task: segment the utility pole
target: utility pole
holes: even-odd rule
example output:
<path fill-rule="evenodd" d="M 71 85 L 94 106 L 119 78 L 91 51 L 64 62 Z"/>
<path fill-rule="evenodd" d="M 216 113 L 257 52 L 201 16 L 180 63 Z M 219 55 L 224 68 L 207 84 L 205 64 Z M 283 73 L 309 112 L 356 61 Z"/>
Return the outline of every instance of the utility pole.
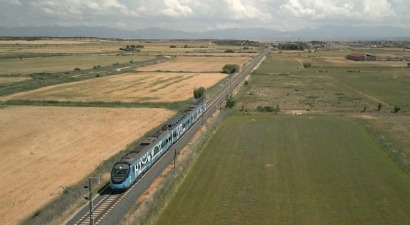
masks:
<path fill-rule="evenodd" d="M 90 225 L 94 225 L 93 208 L 92 191 L 92 179 L 94 179 L 98 180 L 99 185 L 100 183 L 100 179 L 95 177 L 89 177 L 89 181 L 88 186 L 84 186 L 84 188 L 88 188 L 89 190 L 89 211 Z"/>
<path fill-rule="evenodd" d="M 173 162 L 174 168 L 174 173 L 175 175 L 176 163 L 176 153 L 177 155 L 176 150 L 175 148 L 174 153 L 174 164 Z"/>

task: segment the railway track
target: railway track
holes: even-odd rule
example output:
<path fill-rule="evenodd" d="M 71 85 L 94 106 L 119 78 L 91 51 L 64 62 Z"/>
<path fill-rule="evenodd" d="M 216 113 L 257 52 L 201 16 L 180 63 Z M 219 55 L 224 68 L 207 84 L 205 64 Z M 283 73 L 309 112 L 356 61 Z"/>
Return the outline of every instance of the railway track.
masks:
<path fill-rule="evenodd" d="M 103 220 L 106 215 L 110 212 L 112 208 L 116 206 L 118 202 L 122 200 L 127 194 L 130 190 L 130 189 L 123 193 L 114 194 L 116 193 L 109 193 L 102 195 L 102 199 L 98 202 L 95 205 L 91 214 L 89 212 L 79 219 L 75 224 L 77 225 L 81 225 L 98 224 Z"/>
<path fill-rule="evenodd" d="M 228 96 L 232 94 L 232 91 L 240 85 L 243 81 L 256 67 L 264 58 L 268 54 L 270 50 L 269 48 L 265 48 L 261 53 L 256 56 L 235 75 L 231 77 L 231 80 L 212 98 L 208 102 L 208 107 L 201 118 L 190 128 L 191 132 L 186 132 L 180 139 L 182 143 L 175 143 L 176 146 L 170 147 L 175 149 L 177 148 L 182 149 L 190 139 L 203 123 L 203 117 L 208 117 L 216 111 L 218 107 L 221 107 L 222 103 Z M 126 191 L 122 193 L 113 193 L 109 187 L 107 186 L 106 190 L 96 198 L 92 200 L 94 206 L 87 212 L 84 207 L 82 210 L 78 213 L 84 215 L 76 219 L 74 218 L 66 223 L 68 225 L 110 224 L 113 224 L 109 222 L 104 224 L 104 220 L 111 212 L 137 185 L 134 184 Z M 168 153 L 172 152 L 169 154 L 173 155 L 172 151 L 170 150 L 159 160 L 153 165 L 151 169 L 146 172 L 136 184 L 144 182 L 143 186 L 149 185 L 150 181 L 145 182 L 143 181 L 149 172 L 150 173 L 156 166 L 156 164 L 163 164 L 157 167 L 167 166 L 170 162 L 161 162 L 165 157 L 169 161 L 172 156 L 170 157 Z M 153 180 L 152 176 L 157 177 L 151 174 L 151 178 L 146 180 Z M 145 190 L 145 187 L 139 188 Z M 163 171 L 160 167 L 160 171 Z"/>

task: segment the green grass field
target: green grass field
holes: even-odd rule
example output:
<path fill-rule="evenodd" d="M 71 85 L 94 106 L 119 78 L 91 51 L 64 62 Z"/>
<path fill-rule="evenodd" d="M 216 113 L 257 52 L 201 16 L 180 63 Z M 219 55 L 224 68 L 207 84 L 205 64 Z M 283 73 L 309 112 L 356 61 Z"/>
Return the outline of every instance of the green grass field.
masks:
<path fill-rule="evenodd" d="M 354 120 L 346 117 L 308 116 L 295 117 L 285 116 L 232 116 L 222 123 L 203 151 L 201 156 L 173 199 L 158 220 L 156 224 L 287 224 L 410 224 L 410 176 L 399 167 L 368 133 L 366 129 Z"/>

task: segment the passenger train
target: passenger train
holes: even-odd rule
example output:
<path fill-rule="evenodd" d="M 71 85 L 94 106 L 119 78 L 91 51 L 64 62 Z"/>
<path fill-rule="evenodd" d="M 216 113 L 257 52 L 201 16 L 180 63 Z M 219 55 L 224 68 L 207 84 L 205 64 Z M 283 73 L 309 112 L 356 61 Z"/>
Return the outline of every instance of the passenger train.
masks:
<path fill-rule="evenodd" d="M 144 140 L 139 145 L 122 157 L 119 162 L 115 163 L 111 172 L 110 186 L 113 191 L 123 191 L 127 189 L 138 180 L 139 180 L 144 173 L 163 155 L 169 150 L 174 143 L 176 143 L 181 136 L 203 115 L 207 108 L 207 103 L 204 101 L 199 101 L 192 104 L 183 112 L 178 114 L 168 122 L 158 131 Z"/>

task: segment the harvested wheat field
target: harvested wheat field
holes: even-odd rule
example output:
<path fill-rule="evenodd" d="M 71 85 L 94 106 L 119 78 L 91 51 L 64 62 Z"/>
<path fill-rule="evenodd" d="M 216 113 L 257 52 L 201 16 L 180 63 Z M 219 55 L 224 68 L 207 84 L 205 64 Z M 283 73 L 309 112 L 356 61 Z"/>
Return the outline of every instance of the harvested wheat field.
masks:
<path fill-rule="evenodd" d="M 26 80 L 31 79 L 30 77 L 0 77 L 0 84 L 4 84 L 18 82 Z"/>
<path fill-rule="evenodd" d="M 131 73 L 113 76 L 98 78 L 77 82 L 56 85 L 20 93 L 0 98 L 3 101 L 13 99 L 47 100 L 70 101 L 85 101 L 92 102 L 96 101 L 113 102 L 117 101 L 128 102 L 163 102 L 182 101 L 193 97 L 193 88 L 202 87 L 209 88 L 227 76 L 226 74 L 218 73 L 166 73 L 144 72 L 142 73 Z"/>
<path fill-rule="evenodd" d="M 221 72 L 224 65 L 227 64 L 237 64 L 242 67 L 243 64 L 248 62 L 251 57 L 178 57 L 174 59 L 163 63 L 162 63 L 140 68 L 138 68 L 138 71 L 161 71 L 184 72 Z"/>
<path fill-rule="evenodd" d="M 57 194 L 63 190 L 59 186 L 68 186 L 76 183 L 94 170 L 98 164 L 125 148 L 127 144 L 139 138 L 151 129 L 159 125 L 176 113 L 163 109 L 152 109 L 140 108 L 136 109 L 102 108 L 47 107 L 40 107 L 18 106 L 19 107 L 8 107 L 0 109 L 0 172 L 0 218 L 1 224 L 15 224 L 24 218 L 32 214 L 39 208 L 50 201 Z"/>

